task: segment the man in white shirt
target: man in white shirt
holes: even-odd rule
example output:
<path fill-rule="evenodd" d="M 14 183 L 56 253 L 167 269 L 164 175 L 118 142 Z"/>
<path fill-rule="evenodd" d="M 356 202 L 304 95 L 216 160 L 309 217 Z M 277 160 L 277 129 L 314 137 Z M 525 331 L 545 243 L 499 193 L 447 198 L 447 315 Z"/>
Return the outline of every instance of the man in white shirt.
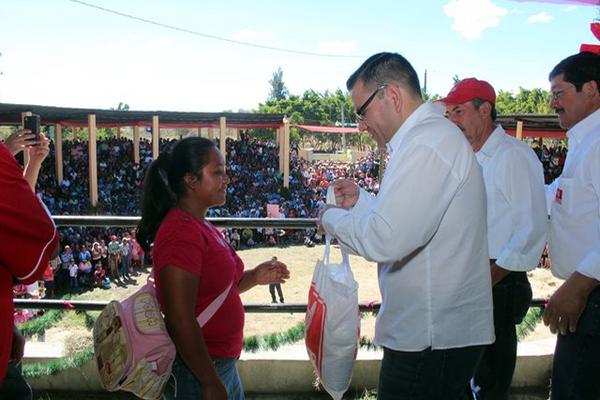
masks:
<path fill-rule="evenodd" d="M 459 127 L 470 143 L 481 166 L 487 195 L 487 239 L 493 288 L 495 343 L 487 347 L 472 381 L 473 393 L 477 399 L 507 400 L 509 396 L 509 391 L 516 362 L 517 346 L 516 324 L 520 323 L 527 312 L 532 298 L 532 291 L 526 272 L 537 267 L 546 241 L 548 221 L 545 205 L 544 177 L 541 163 L 531 148 L 524 143 L 506 134 L 502 127 L 496 124 L 495 91 L 488 82 L 472 78 L 467 78 L 456 83 L 447 96 L 439 101 L 445 104 L 447 117 Z"/>
<path fill-rule="evenodd" d="M 485 193 L 480 168 L 468 143 L 458 129 L 438 112 L 434 105 L 423 103 L 417 74 L 405 58 L 396 53 L 379 53 L 369 58 L 346 82 L 357 110 L 356 115 L 361 130 L 367 130 L 381 147 L 387 146 L 390 156 L 378 195 L 373 197 L 350 180 L 339 180 L 334 183 L 337 206 L 324 206 L 320 215 L 320 223 L 324 230 L 351 251 L 377 263 L 382 303 L 376 322 L 375 343 L 384 349 L 378 389 L 378 399 L 460 399 L 485 346 L 494 342 L 491 287 L 485 225 Z"/>
<path fill-rule="evenodd" d="M 550 206 L 551 214 L 549 245 L 553 275 L 566 280 L 549 300 L 544 315 L 544 321 L 553 333 L 559 331 L 554 356 L 551 392 L 551 400 L 574 399 L 598 399 L 600 395 L 600 253 L 600 54 L 583 52 L 569 57 L 560 62 L 549 74 L 552 95 L 551 106 L 558 115 L 561 126 L 568 129 L 568 153 L 562 173 L 546 190 L 552 199 Z"/>

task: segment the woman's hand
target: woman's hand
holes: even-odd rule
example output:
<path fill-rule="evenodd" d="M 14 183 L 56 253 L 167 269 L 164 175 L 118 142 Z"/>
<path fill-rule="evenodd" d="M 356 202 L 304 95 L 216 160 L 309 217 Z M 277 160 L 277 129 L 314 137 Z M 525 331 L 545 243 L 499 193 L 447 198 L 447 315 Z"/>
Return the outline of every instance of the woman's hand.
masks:
<path fill-rule="evenodd" d="M 33 141 L 34 135 L 28 130 L 21 129 L 15 132 L 10 135 L 5 139 L 4 143 L 8 148 L 12 155 L 14 156 L 28 147 L 32 146 L 37 143 Z"/>
<path fill-rule="evenodd" d="M 227 392 L 223 384 L 219 380 L 213 384 L 206 384 L 202 385 L 202 400 L 227 400 Z"/>
<path fill-rule="evenodd" d="M 284 283 L 290 276 L 289 270 L 285 264 L 277 260 L 277 258 L 273 256 L 272 260 L 264 262 L 258 265 L 254 270 L 255 280 L 257 285 L 261 285 L 275 283 Z"/>

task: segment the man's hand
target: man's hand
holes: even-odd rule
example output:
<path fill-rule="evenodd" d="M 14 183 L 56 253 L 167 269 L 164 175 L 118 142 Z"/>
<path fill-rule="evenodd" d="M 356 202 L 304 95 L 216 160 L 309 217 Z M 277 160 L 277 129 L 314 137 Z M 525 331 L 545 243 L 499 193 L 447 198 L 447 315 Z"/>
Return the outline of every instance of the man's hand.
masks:
<path fill-rule="evenodd" d="M 32 141 L 34 135 L 28 130 L 21 129 L 13 133 L 5 139 L 4 144 L 6 145 L 13 156 L 17 155 L 20 152 L 29 147 L 33 146 L 38 142 Z"/>
<path fill-rule="evenodd" d="M 333 182 L 334 192 L 336 201 L 336 205 L 345 209 L 349 209 L 353 207 L 357 202 L 359 198 L 359 187 L 354 181 L 347 179 L 341 179 Z"/>
<path fill-rule="evenodd" d="M 320 208 L 317 219 L 317 232 L 320 234 L 324 234 L 326 233 L 323 226 L 322 221 L 323 216 L 325 212 L 329 209 L 334 208 L 339 208 L 338 206 L 330 204 L 325 204 Z"/>
<path fill-rule="evenodd" d="M 510 271 L 501 267 L 497 265 L 495 261 L 490 260 L 491 273 L 492 283 L 492 287 L 493 287 L 504 279 L 504 278 L 510 274 Z"/>
<path fill-rule="evenodd" d="M 586 305 L 589 294 L 600 283 L 596 280 L 585 276 L 575 271 L 572 276 L 562 284 L 556 292 L 549 299 L 543 315 L 544 324 L 549 327 L 552 333 L 558 332 L 563 335 L 575 332 L 578 321 Z"/>

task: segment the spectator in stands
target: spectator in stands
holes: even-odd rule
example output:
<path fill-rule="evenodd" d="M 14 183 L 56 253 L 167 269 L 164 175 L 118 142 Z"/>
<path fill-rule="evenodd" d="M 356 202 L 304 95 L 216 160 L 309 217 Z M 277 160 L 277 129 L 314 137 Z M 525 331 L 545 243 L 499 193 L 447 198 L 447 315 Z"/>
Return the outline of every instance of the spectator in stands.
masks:
<path fill-rule="evenodd" d="M 472 389 L 477 399 L 490 399 L 507 400 L 517 357 L 517 342 L 516 325 L 520 323 L 528 311 L 532 296 L 532 291 L 526 272 L 536 268 L 546 242 L 547 226 L 547 212 L 540 204 L 545 203 L 543 169 L 533 150 L 524 143 L 507 134 L 501 126 L 496 124 L 495 91 L 488 82 L 469 77 L 457 82 L 446 97 L 440 100 L 446 107 L 446 115 L 463 133 L 471 145 L 481 166 L 487 195 L 487 238 L 493 289 L 495 342 L 486 348 L 472 381 Z"/>
<path fill-rule="evenodd" d="M 597 372 L 600 368 L 600 213 L 600 100 L 600 54 L 581 52 L 563 60 L 554 67 L 549 75 L 551 87 L 551 107 L 557 113 L 561 126 L 567 130 L 570 150 L 561 175 L 547 190 L 551 217 L 550 224 L 549 247 L 553 275 L 566 280 L 551 297 L 544 312 L 544 323 L 549 326 L 552 333 L 558 332 L 552 374 L 551 399 L 597 399 L 600 395 L 600 383 Z"/>
<path fill-rule="evenodd" d="M 137 233 L 137 239 L 146 251 L 152 242 L 153 271 L 156 282 L 158 299 L 164 313 L 166 325 L 176 347 L 178 354 L 173 367 L 174 378 L 167 385 L 165 396 L 169 399 L 182 398 L 244 399 L 244 394 L 235 364 L 242 348 L 244 311 L 239 294 L 258 284 L 283 283 L 289 275 L 286 265 L 273 260 L 260 264 L 252 270 L 244 271 L 243 262 L 225 241 L 222 234 L 205 219 L 208 208 L 225 203 L 229 179 L 223 157 L 212 141 L 198 137 L 189 137 L 178 142 L 170 153 L 164 151 L 147 172 L 142 203 L 142 218 Z M 222 294 L 224 298 L 220 307 L 202 328 L 195 319 L 208 304 Z"/>
<path fill-rule="evenodd" d="M 107 246 L 108 250 L 108 263 L 109 267 L 108 271 L 112 279 L 117 279 L 119 276 L 119 269 L 121 261 L 121 245 L 118 241 L 116 235 L 112 235 L 111 240 Z"/>
<path fill-rule="evenodd" d="M 49 151 L 49 142 L 42 133 L 34 142 L 32 133 L 23 129 L 12 134 L 4 144 L 0 144 L 0 227 L 0 305 L 2 309 L 0 315 L 0 398 L 13 400 L 32 399 L 31 389 L 21 374 L 20 366 L 24 351 L 25 340 L 14 325 L 13 314 L 13 281 L 17 280 L 23 284 L 30 284 L 40 279 L 50 259 L 56 257 L 59 243 L 59 235 L 44 205 L 35 195 L 35 186 L 41 166 Z M 29 152 L 29 161 L 23 171 L 13 156 L 22 151 Z"/>

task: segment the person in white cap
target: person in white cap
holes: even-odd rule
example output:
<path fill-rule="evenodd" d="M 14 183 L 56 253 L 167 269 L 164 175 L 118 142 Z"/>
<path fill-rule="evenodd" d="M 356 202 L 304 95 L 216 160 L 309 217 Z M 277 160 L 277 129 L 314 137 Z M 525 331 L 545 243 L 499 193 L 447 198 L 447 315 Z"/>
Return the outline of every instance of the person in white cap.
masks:
<path fill-rule="evenodd" d="M 548 74 L 551 85 L 551 106 L 557 114 L 562 127 L 568 129 L 568 153 L 562 173 L 547 190 L 551 198 L 551 214 L 549 246 L 553 275 L 566 280 L 549 299 L 544 315 L 544 321 L 553 333 L 559 332 L 554 353 L 551 392 L 551 400 L 575 399 L 583 400 L 600 398 L 600 187 L 600 54 L 584 52 L 565 58 Z"/>
<path fill-rule="evenodd" d="M 347 88 L 351 91 L 360 130 L 368 130 L 380 147 L 387 146 L 390 156 L 377 196 L 373 197 L 350 180 L 334 181 L 336 206 L 324 206 L 319 220 L 325 231 L 347 249 L 377 263 L 382 302 L 377 318 L 374 343 L 383 347 L 383 358 L 379 378 L 378 399 L 460 400 L 486 345 L 493 342 L 492 299 L 485 225 L 485 191 L 480 168 L 468 143 L 458 129 L 438 112 L 435 105 L 423 103 L 417 74 L 408 61 L 399 54 L 386 52 L 371 56 L 348 79 Z"/>
<path fill-rule="evenodd" d="M 509 398 L 509 391 L 516 362 L 517 346 L 516 327 L 527 313 L 532 297 L 532 291 L 526 273 L 537 267 L 546 242 L 548 221 L 545 205 L 544 175 L 542 165 L 533 151 L 529 146 L 507 134 L 500 125 L 496 124 L 495 91 L 488 82 L 472 78 L 467 78 L 456 83 L 447 96 L 439 101 L 445 104 L 447 117 L 459 127 L 471 145 L 482 169 L 487 197 L 487 236 L 493 291 L 494 309 L 495 343 L 487 347 L 472 381 L 473 394 L 478 399 L 504 400 Z"/>

